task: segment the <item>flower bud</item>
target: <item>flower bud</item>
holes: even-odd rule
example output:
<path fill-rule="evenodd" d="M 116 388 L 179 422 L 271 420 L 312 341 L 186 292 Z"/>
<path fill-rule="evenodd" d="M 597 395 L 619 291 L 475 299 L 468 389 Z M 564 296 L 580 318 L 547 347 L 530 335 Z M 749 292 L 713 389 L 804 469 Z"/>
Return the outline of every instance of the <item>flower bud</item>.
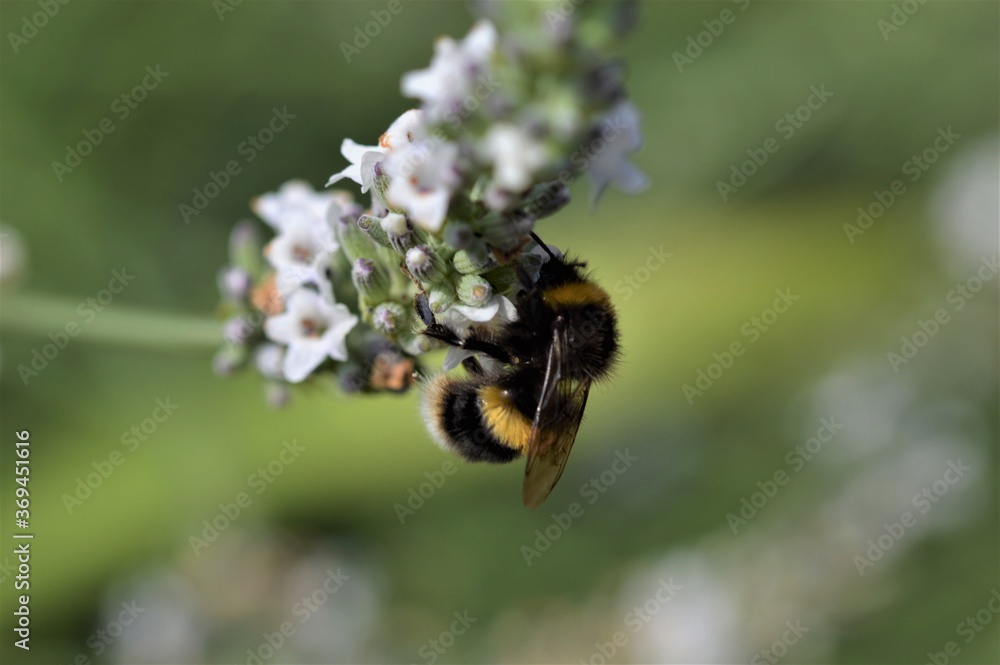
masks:
<path fill-rule="evenodd" d="M 240 302 L 245 301 L 249 294 L 252 284 L 252 278 L 248 271 L 241 267 L 229 266 L 225 266 L 220 271 L 218 275 L 218 289 L 223 299 L 232 302 Z"/>
<path fill-rule="evenodd" d="M 371 302 L 378 302 L 388 297 L 389 289 L 389 278 L 382 266 L 369 258 L 360 258 L 353 263 L 351 274 L 352 280 L 358 292 Z"/>
<path fill-rule="evenodd" d="M 240 369 L 245 362 L 247 354 L 245 345 L 227 345 L 218 351 L 213 358 L 212 364 L 213 370 L 217 376 L 224 377 L 230 376 Z"/>
<path fill-rule="evenodd" d="M 471 225 L 465 222 L 455 221 L 448 221 L 443 229 L 442 238 L 446 244 L 456 249 L 464 249 L 472 245 L 476 240 L 475 232 Z"/>
<path fill-rule="evenodd" d="M 517 248 L 522 241 L 523 234 L 518 222 L 508 216 L 497 213 L 491 213 L 479 220 L 479 230 L 488 243 L 505 252 L 509 252 Z"/>
<path fill-rule="evenodd" d="M 227 320 L 224 325 L 223 332 L 223 338 L 227 345 L 232 346 L 239 346 L 245 344 L 253 335 L 256 329 L 245 316 L 234 316 Z"/>
<path fill-rule="evenodd" d="M 406 310 L 399 303 L 391 302 L 386 302 L 377 306 L 372 314 L 373 326 L 377 331 L 387 335 L 393 336 L 405 328 L 407 320 Z"/>
<path fill-rule="evenodd" d="M 443 263 L 439 257 L 427 245 L 419 245 L 406 251 L 405 259 L 407 268 L 413 276 L 422 281 L 436 282 L 443 276 Z"/>
<path fill-rule="evenodd" d="M 283 347 L 279 345 L 270 343 L 266 343 L 261 345 L 254 351 L 253 360 L 255 366 L 260 374 L 269 379 L 278 380 L 283 379 L 283 363 L 285 351 Z"/>
<path fill-rule="evenodd" d="M 511 265 L 491 269 L 482 275 L 493 287 L 499 293 L 507 293 L 519 283 L 516 267 Z"/>
<path fill-rule="evenodd" d="M 362 194 L 370 190 L 372 194 L 373 209 L 378 208 L 383 208 L 385 204 L 385 192 L 388 187 L 389 179 L 385 173 L 381 162 L 385 156 L 373 151 L 363 155 L 361 164 Z"/>
<path fill-rule="evenodd" d="M 252 275 L 256 275 L 260 272 L 262 264 L 261 259 L 262 241 L 256 224 L 247 219 L 236 224 L 231 231 L 229 241 L 229 251 L 230 263 L 234 266 L 242 268 Z"/>
<path fill-rule="evenodd" d="M 434 314 L 441 314 L 457 302 L 454 293 L 448 290 L 435 289 L 430 291 L 428 299 L 428 303 L 431 310 Z"/>
<path fill-rule="evenodd" d="M 460 280 L 458 284 L 457 293 L 460 300 L 467 305 L 478 307 L 484 306 L 488 302 L 492 296 L 492 288 L 489 282 L 482 277 L 475 275 L 464 275 Z"/>
<path fill-rule="evenodd" d="M 426 241 L 426 236 L 420 231 L 414 228 L 406 217 L 397 213 L 390 213 L 380 221 L 380 225 L 387 237 L 391 247 L 399 254 L 404 255 L 407 250 Z"/>
<path fill-rule="evenodd" d="M 569 203 L 571 199 L 568 187 L 560 181 L 552 181 L 535 186 L 528 194 L 524 202 L 513 215 L 514 219 L 523 218 L 530 222 L 552 215 Z"/>
<path fill-rule="evenodd" d="M 291 399 L 291 392 L 286 384 L 277 382 L 267 382 L 265 389 L 265 400 L 270 407 L 277 409 L 286 407 Z"/>
<path fill-rule="evenodd" d="M 359 219 L 353 219 L 349 216 L 343 216 L 331 222 L 335 236 L 344 254 L 352 263 L 361 258 L 372 258 L 375 254 L 375 246 L 367 235 L 359 227 Z"/>
<path fill-rule="evenodd" d="M 366 234 L 369 238 L 380 246 L 392 249 L 393 245 L 388 234 L 383 228 L 379 218 L 368 215 L 362 215 L 358 220 L 357 224 L 358 228 Z"/>
<path fill-rule="evenodd" d="M 340 387 L 345 393 L 350 394 L 359 392 L 365 389 L 368 383 L 368 378 L 361 366 L 354 362 L 339 363 L 336 373 L 337 382 Z"/>
<path fill-rule="evenodd" d="M 486 255 L 478 255 L 467 250 L 460 250 L 453 258 L 453 263 L 457 271 L 462 274 L 479 274 L 495 267 L 495 263 Z"/>

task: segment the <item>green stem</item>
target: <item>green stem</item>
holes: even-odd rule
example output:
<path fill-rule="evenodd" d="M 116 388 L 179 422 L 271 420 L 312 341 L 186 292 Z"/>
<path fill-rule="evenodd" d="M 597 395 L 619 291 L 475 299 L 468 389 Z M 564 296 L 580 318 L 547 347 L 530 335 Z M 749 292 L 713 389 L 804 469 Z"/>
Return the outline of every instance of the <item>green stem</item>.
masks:
<path fill-rule="evenodd" d="M 84 303 L 62 297 L 31 293 L 4 294 L 0 303 L 0 330 L 34 336 L 46 336 L 50 333 L 64 332 L 78 336 L 81 340 L 120 346 L 165 350 L 214 349 L 222 344 L 221 323 L 210 318 L 197 317 L 131 308 L 112 303 L 100 311 Z M 78 332 L 72 332 L 71 324 L 76 324 Z"/>

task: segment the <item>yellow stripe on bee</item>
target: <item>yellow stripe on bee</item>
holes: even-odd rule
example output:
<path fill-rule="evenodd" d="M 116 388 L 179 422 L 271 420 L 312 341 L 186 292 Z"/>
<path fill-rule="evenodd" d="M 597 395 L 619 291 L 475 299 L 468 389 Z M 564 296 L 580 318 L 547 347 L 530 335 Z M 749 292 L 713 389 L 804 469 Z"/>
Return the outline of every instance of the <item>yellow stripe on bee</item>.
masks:
<path fill-rule="evenodd" d="M 524 449 L 530 438 L 532 426 L 532 422 L 514 406 L 505 390 L 496 386 L 484 386 L 479 391 L 483 419 L 495 437 L 507 446 L 519 450 Z"/>
<path fill-rule="evenodd" d="M 544 291 L 542 295 L 545 303 L 551 306 L 592 305 L 600 305 L 605 306 L 610 304 L 610 297 L 602 288 L 591 282 L 572 282 Z"/>

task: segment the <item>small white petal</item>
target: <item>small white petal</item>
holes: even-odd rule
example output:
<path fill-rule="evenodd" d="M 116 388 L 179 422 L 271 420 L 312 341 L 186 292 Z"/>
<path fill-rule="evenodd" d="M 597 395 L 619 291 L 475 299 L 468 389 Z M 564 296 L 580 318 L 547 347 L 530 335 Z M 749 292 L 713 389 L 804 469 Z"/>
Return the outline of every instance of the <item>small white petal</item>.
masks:
<path fill-rule="evenodd" d="M 497 31 L 494 25 L 490 21 L 483 19 L 479 19 L 462 42 L 463 51 L 472 57 L 482 60 L 490 57 L 496 46 L 497 36 Z"/>
<path fill-rule="evenodd" d="M 510 124 L 496 124 L 487 134 L 485 140 L 487 156 L 494 162 L 493 179 L 494 184 L 503 189 L 515 192 L 519 192 L 528 188 L 533 182 L 535 174 L 547 162 L 547 151 L 544 145 L 536 140 L 521 128 Z"/>
<path fill-rule="evenodd" d="M 449 347 L 441 369 L 446 372 L 456 368 L 467 358 L 474 356 L 474 353 L 458 347 Z"/>
<path fill-rule="evenodd" d="M 498 315 L 502 321 L 517 321 L 518 319 L 516 307 L 513 302 L 504 296 L 495 296 L 498 298 L 499 306 Z"/>
<path fill-rule="evenodd" d="M 331 327 L 324 335 L 322 339 L 325 346 L 330 357 L 336 360 L 343 361 L 347 359 L 346 338 L 347 334 L 354 328 L 358 321 L 357 317 L 350 314 L 348 309 L 343 304 L 339 304 L 334 307 L 338 309 L 338 315 L 341 319 Z"/>
<path fill-rule="evenodd" d="M 478 78 L 487 68 L 496 46 L 496 30 L 490 22 L 483 20 L 476 24 L 460 45 L 450 37 L 440 38 L 435 45 L 434 55 L 428 68 L 407 73 L 401 79 L 401 89 L 404 95 L 421 99 L 429 113 L 435 118 L 439 118 L 471 94 Z"/>
<path fill-rule="evenodd" d="M 628 161 L 628 155 L 641 147 L 642 141 L 639 113 L 631 102 L 622 102 L 609 112 L 605 119 L 601 122 L 601 126 L 612 131 L 605 150 L 592 158 L 587 167 L 593 190 L 591 201 L 594 206 L 608 185 L 612 184 L 628 193 L 635 193 L 645 188 L 649 184 L 646 176 L 636 167 Z"/>
<path fill-rule="evenodd" d="M 267 337 L 276 342 L 284 344 L 289 344 L 295 339 L 298 328 L 298 322 L 297 318 L 287 311 L 267 319 L 264 326 Z"/>
<path fill-rule="evenodd" d="M 332 175 L 328 180 L 325 186 L 328 187 L 346 178 L 353 180 L 359 184 L 361 184 L 361 173 L 360 166 L 358 165 L 351 164 L 339 172 Z"/>
<path fill-rule="evenodd" d="M 302 382 L 327 356 L 327 347 L 322 338 L 317 340 L 298 340 L 288 347 L 283 364 L 283 370 L 286 380 L 293 383 Z"/>
<path fill-rule="evenodd" d="M 412 109 L 405 112 L 391 124 L 387 131 L 380 136 L 379 143 L 382 152 L 396 150 L 410 143 L 423 134 L 423 112 L 418 109 Z"/>
<path fill-rule="evenodd" d="M 499 310 L 500 305 L 498 298 L 492 298 L 487 304 L 482 307 L 475 307 L 464 305 L 455 305 L 451 308 L 469 320 L 477 322 L 485 322 L 494 318 Z"/>
<path fill-rule="evenodd" d="M 380 146 L 363 146 L 350 139 L 344 139 L 341 146 L 341 154 L 353 164 L 359 163 L 365 153 L 374 151 L 381 152 Z"/>

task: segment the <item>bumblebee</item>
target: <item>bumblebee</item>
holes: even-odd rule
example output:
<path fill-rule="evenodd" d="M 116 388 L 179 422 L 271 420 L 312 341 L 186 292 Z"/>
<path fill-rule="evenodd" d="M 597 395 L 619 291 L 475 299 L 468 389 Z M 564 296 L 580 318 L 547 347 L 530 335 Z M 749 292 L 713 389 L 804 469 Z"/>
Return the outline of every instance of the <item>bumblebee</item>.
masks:
<path fill-rule="evenodd" d="M 617 318 L 609 295 L 582 272 L 586 264 L 562 260 L 532 233 L 533 240 L 550 255 L 533 282 L 524 270 L 517 273 L 522 287 L 515 300 L 517 319 L 495 329 L 470 328 L 464 336 L 447 326 L 436 322 L 425 299 L 418 295 L 417 308 L 427 327 L 422 334 L 484 357 L 485 366 L 474 356 L 465 359 L 466 379 L 442 373 L 425 386 L 423 411 L 430 433 L 442 447 L 472 462 L 506 463 L 527 456 L 522 498 L 527 508 L 541 506 L 561 476 L 578 431 L 592 383 L 608 377 L 620 354 Z"/>

